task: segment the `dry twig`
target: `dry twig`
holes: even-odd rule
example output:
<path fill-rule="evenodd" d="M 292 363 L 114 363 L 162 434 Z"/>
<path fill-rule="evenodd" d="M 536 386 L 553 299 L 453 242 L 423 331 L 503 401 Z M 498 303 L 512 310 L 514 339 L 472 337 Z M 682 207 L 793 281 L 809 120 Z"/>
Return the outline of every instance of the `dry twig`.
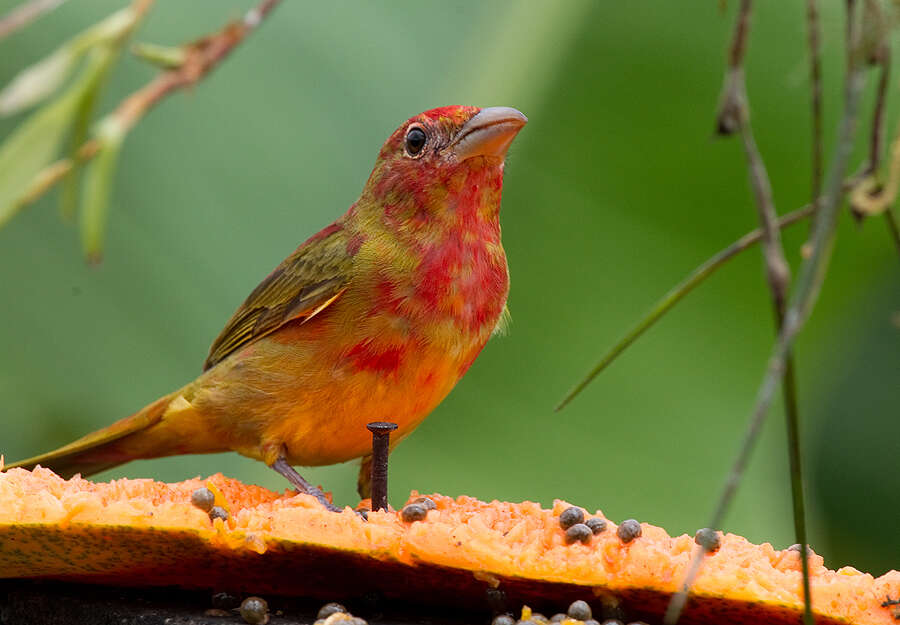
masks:
<path fill-rule="evenodd" d="M 900 254 L 900 227 L 898 227 L 898 222 L 891 209 L 889 207 L 885 212 L 885 216 L 888 229 L 897 250 Z"/>
<path fill-rule="evenodd" d="M 750 182 L 753 190 L 763 234 L 762 245 L 769 287 L 771 292 L 777 333 L 783 328 L 790 273 L 776 223 L 777 219 L 770 182 L 764 162 L 756 144 L 751 124 L 743 62 L 746 51 L 752 7 L 752 0 L 741 0 L 718 116 L 718 127 L 721 135 L 740 131 L 746 157 Z M 799 437 L 799 419 L 793 357 L 789 352 L 785 364 L 783 391 L 786 417 L 793 507 L 796 539 L 801 546 L 803 565 L 803 584 L 805 608 L 804 620 L 807 625 L 812 625 L 811 604 L 807 555 L 804 494 Z M 814 127 L 813 139 L 814 211 L 820 182 L 816 177 L 821 166 L 821 119 L 820 70 L 816 50 L 818 38 L 815 28 L 815 1 L 811 0 L 807 14 L 811 18 L 810 45 L 812 53 Z"/>
<path fill-rule="evenodd" d="M 811 153 L 812 173 L 812 199 L 818 198 L 821 192 L 821 185 L 823 166 L 822 113 L 822 83 L 820 29 L 818 11 L 817 0 L 807 0 L 807 32 L 809 52 L 811 89 L 812 137 Z"/>
<path fill-rule="evenodd" d="M 884 124 L 886 109 L 887 91 L 890 77 L 891 59 L 890 43 L 886 40 L 879 49 L 877 53 L 877 61 L 880 67 L 880 74 L 877 89 L 869 145 L 869 156 L 866 170 L 867 174 L 875 173 L 880 165 L 883 139 L 884 135 Z"/>
<path fill-rule="evenodd" d="M 845 174 L 848 167 L 859 116 L 859 105 L 864 84 L 864 69 L 860 56 L 861 26 L 856 16 L 856 0 L 847 0 L 847 47 L 848 71 L 845 87 L 845 106 L 839 129 L 839 135 L 834 157 L 821 201 L 816 203 L 817 213 L 814 224 L 811 253 L 803 263 L 794 293 L 785 311 L 779 334 L 774 346 L 765 375 L 759 388 L 745 437 L 731 471 L 728 476 L 709 527 L 719 527 L 732 500 L 760 432 L 778 384 L 785 376 L 790 360 L 793 343 L 816 301 L 830 258 Z M 705 555 L 703 548 L 697 548 L 682 588 L 671 600 L 665 618 L 666 623 L 677 622 Z M 735 39 L 745 35 L 747 16 L 739 15 Z M 808 585 L 805 589 L 805 622 L 812 622 Z M 805 542 L 801 542 L 801 560 L 806 571 L 808 566 Z M 749 11 L 749 0 L 741 4 L 741 11 Z M 804 582 L 808 584 L 808 571 L 804 572 Z"/>
<path fill-rule="evenodd" d="M 892 55 L 890 38 L 885 34 L 876 46 L 870 60 L 880 67 L 879 79 L 876 94 L 869 145 L 869 159 L 851 193 L 850 206 L 853 215 L 858 219 L 883 212 L 888 230 L 896 249 L 900 254 L 900 232 L 896 218 L 890 208 L 894 203 L 900 190 L 900 128 L 899 126 L 891 148 L 891 157 L 888 167 L 886 183 L 878 173 L 881 163 L 881 145 L 884 134 L 884 124 Z"/>
<path fill-rule="evenodd" d="M 783 316 L 785 299 L 789 282 L 789 270 L 784 254 L 777 225 L 777 216 L 772 197 L 772 190 L 764 163 L 757 147 L 750 123 L 743 62 L 747 44 L 752 6 L 752 0 L 742 0 L 740 6 L 720 103 L 717 119 L 718 132 L 722 135 L 729 135 L 740 131 L 748 164 L 748 172 L 759 215 L 760 224 L 763 232 L 762 245 L 766 265 L 767 277 L 779 318 Z"/>

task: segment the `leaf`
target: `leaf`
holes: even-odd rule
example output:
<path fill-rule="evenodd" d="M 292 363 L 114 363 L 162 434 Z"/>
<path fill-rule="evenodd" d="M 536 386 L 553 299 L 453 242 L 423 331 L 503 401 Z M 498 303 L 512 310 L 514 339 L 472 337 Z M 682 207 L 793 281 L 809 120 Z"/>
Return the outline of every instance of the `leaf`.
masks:
<path fill-rule="evenodd" d="M 85 169 L 80 224 L 83 250 L 89 262 L 96 263 L 101 260 L 106 227 L 109 204 L 117 161 L 126 133 L 119 122 L 115 118 L 109 117 L 99 124 L 95 136 L 101 144 L 100 150 L 89 165 Z"/>
<path fill-rule="evenodd" d="M 35 176 L 54 159 L 57 154 L 64 135 L 70 125 L 78 99 L 69 93 L 43 108 L 18 127 L 0 148 L 0 227 L 17 213 L 19 199 L 26 194 Z"/>
<path fill-rule="evenodd" d="M 135 23 L 136 17 L 131 9 L 126 8 L 116 12 L 72 38 L 48 56 L 20 72 L 0 93 L 0 115 L 8 116 L 17 113 L 37 104 L 50 96 L 59 89 L 74 70 L 78 62 L 88 51 L 113 41 L 128 33 Z"/>
<path fill-rule="evenodd" d="M 87 90 L 80 101 L 74 116 L 72 128 L 68 142 L 68 157 L 75 165 L 62 180 L 60 192 L 60 214 L 67 219 L 73 219 L 76 212 L 79 189 L 79 173 L 77 165 L 77 151 L 86 140 L 93 116 L 94 109 L 99 96 L 100 86 L 100 80 L 95 88 Z"/>
<path fill-rule="evenodd" d="M 59 88 L 70 75 L 81 55 L 74 50 L 70 44 L 60 48 L 54 53 L 19 73 L 0 93 L 0 115 L 9 116 L 30 107 L 46 98 Z"/>
<path fill-rule="evenodd" d="M 164 69 L 170 69 L 180 67 L 184 62 L 187 56 L 187 53 L 184 47 L 171 47 L 148 43 L 141 43 L 139 42 L 132 45 L 131 51 L 134 55 L 143 60 Z"/>
<path fill-rule="evenodd" d="M 27 195 L 35 180 L 41 173 L 58 155 L 63 139 L 71 126 L 79 106 L 88 90 L 96 87 L 98 73 L 104 69 L 112 52 L 108 49 L 99 49 L 94 51 L 87 66 L 74 84 L 56 99 L 34 113 L 14 131 L 0 147 L 0 228 L 15 215 L 22 206 L 21 199 Z"/>
<path fill-rule="evenodd" d="M 122 46 L 109 44 L 105 48 L 105 53 L 98 61 L 96 70 L 85 87 L 84 92 L 75 113 L 72 130 L 69 140 L 68 156 L 75 165 L 62 182 L 62 188 L 60 194 L 60 209 L 63 216 L 71 219 L 75 215 L 77 204 L 79 188 L 79 177 L 77 152 L 87 139 L 94 112 L 100 93 L 108 78 L 109 72 L 122 50 Z"/>

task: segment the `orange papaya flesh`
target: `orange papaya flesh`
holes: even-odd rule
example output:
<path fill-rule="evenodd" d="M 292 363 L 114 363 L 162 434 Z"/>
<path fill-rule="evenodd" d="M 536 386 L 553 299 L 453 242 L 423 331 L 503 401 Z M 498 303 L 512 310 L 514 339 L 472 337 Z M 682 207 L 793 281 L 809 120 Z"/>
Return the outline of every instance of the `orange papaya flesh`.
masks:
<path fill-rule="evenodd" d="M 696 544 L 689 535 L 670 537 L 663 529 L 643 523 L 641 536 L 626 544 L 617 537 L 613 521 L 587 544 L 566 544 L 558 515 L 569 505 L 558 500 L 550 510 L 533 503 L 482 502 L 470 497 L 429 496 L 437 505 L 422 522 L 404 523 L 396 511 L 369 512 L 367 521 L 348 508 L 341 513 L 326 512 L 312 497 L 290 493 L 279 494 L 218 475 L 171 484 L 141 479 L 95 483 L 76 477 L 67 481 L 39 467 L 32 472 L 16 468 L 0 474 L 0 578 L 37 578 L 132 586 L 174 586 L 339 600 L 375 591 L 387 598 L 484 611 L 488 589 L 502 589 L 511 611 L 524 604 L 553 614 L 577 598 L 587 600 L 599 614 L 622 612 L 630 619 L 658 621 L 687 571 Z M 773 549 L 769 544 L 756 545 L 739 536 L 725 533 L 718 550 L 707 557 L 680 623 L 796 623 L 802 610 L 800 562 L 797 551 Z M 887 600 L 900 598 L 900 572 L 894 570 L 876 579 L 847 566 L 834 572 L 824 567 L 822 557 L 812 554 L 810 561 L 813 606 L 818 623 L 894 624 L 896 608 Z M 228 503 L 229 519 L 213 519 L 191 504 L 191 492 L 210 483 Z"/>

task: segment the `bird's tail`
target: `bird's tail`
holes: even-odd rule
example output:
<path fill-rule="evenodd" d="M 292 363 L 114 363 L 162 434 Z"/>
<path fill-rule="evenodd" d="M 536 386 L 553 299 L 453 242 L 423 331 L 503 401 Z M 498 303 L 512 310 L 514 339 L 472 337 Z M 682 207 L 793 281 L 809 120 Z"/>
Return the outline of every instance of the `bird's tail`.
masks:
<path fill-rule="evenodd" d="M 49 468 L 62 477 L 69 478 L 77 473 L 87 476 L 141 457 L 152 457 L 165 454 L 153 453 L 153 449 L 147 449 L 147 454 L 135 453 L 134 441 L 128 440 L 138 437 L 159 423 L 169 407 L 180 396 L 178 391 L 155 401 L 136 413 L 53 451 L 11 464 L 3 465 L 3 470 L 17 467 L 31 469 L 38 465 Z M 124 444 L 127 440 L 130 444 Z"/>

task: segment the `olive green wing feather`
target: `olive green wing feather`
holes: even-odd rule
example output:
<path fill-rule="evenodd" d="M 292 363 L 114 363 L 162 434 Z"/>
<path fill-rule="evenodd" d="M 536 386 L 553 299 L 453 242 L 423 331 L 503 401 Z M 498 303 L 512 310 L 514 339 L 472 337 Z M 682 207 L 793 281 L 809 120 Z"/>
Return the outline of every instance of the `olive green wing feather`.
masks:
<path fill-rule="evenodd" d="M 203 370 L 209 369 L 236 350 L 294 320 L 308 320 L 334 302 L 346 288 L 351 274 L 352 257 L 347 250 L 348 234 L 338 223 L 327 228 L 303 244 L 289 256 L 268 276 L 258 285 L 234 314 L 212 345 Z"/>

